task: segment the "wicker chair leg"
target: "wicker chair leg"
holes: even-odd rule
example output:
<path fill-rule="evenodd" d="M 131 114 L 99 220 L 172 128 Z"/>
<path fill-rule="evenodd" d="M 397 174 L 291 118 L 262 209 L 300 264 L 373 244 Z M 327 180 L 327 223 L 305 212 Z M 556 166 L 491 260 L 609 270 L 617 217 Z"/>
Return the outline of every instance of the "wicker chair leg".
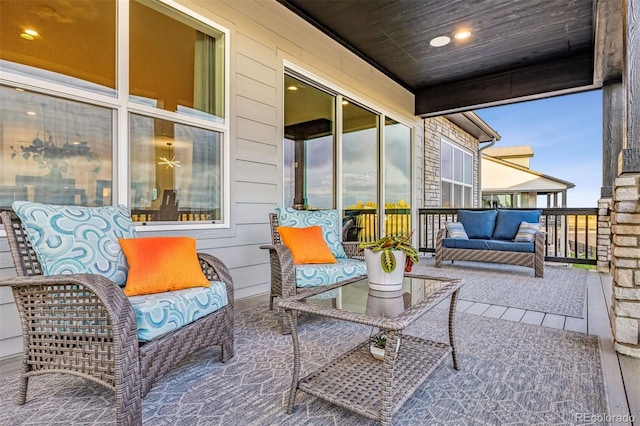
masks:
<path fill-rule="evenodd" d="M 20 381 L 18 397 L 18 405 L 23 405 L 26 403 L 26 399 L 28 386 L 28 377 L 22 376 Z"/>
<path fill-rule="evenodd" d="M 227 340 L 221 347 L 222 354 L 221 361 L 225 362 L 232 358 L 235 354 L 234 345 L 233 340 Z"/>

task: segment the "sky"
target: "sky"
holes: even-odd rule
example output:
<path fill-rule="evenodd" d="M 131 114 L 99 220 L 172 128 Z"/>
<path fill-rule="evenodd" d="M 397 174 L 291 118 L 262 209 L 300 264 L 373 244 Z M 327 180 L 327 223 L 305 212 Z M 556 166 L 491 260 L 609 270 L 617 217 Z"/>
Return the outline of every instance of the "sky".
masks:
<path fill-rule="evenodd" d="M 586 92 L 496 107 L 474 110 L 478 115 L 502 137 L 493 147 L 530 145 L 535 155 L 530 159 L 530 168 L 535 171 L 574 183 L 575 187 L 567 191 L 567 207 L 596 207 L 602 185 L 602 91 L 596 90 Z M 546 207 L 539 200 L 538 207 Z"/>

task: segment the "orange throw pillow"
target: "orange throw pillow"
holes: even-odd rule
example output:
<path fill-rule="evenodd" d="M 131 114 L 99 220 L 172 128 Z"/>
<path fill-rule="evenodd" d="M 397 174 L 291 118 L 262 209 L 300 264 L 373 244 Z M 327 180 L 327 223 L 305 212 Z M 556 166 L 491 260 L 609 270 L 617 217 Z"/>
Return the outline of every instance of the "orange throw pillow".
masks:
<path fill-rule="evenodd" d="M 210 283 L 202 271 L 196 252 L 196 240 L 189 237 L 152 237 L 150 238 L 134 238 L 128 239 L 120 238 L 119 242 L 126 257 L 129 268 L 124 293 L 129 296 L 164 292 L 194 287 L 209 287 Z"/>
<path fill-rule="evenodd" d="M 308 264 L 331 263 L 338 263 L 324 240 L 322 228 L 317 226 L 302 228 L 280 226 L 276 228 L 281 237 L 283 244 L 289 248 L 292 254 L 294 264 Z"/>

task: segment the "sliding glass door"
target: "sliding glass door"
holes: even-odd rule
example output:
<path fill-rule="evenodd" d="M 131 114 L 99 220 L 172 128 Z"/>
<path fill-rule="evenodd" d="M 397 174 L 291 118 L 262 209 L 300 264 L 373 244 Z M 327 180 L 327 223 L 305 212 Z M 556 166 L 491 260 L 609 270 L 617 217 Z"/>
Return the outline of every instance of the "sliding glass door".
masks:
<path fill-rule="evenodd" d="M 284 126 L 283 157 L 284 205 L 300 209 L 325 209 L 338 208 L 342 210 L 343 226 L 342 235 L 344 241 L 370 241 L 384 235 L 407 235 L 411 232 L 412 164 L 411 158 L 412 135 L 411 128 L 336 92 L 306 79 L 284 75 Z"/>

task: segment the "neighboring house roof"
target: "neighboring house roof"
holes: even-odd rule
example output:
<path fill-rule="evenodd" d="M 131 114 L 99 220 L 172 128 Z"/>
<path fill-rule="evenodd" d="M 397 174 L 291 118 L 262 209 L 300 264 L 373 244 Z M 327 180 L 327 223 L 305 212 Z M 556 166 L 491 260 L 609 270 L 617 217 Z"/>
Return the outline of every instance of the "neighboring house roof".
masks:
<path fill-rule="evenodd" d="M 493 147 L 483 150 L 483 154 L 502 159 L 505 159 L 513 157 L 519 158 L 522 157 L 533 157 L 534 155 L 533 149 L 527 145 L 523 145 L 521 146 Z"/>
<path fill-rule="evenodd" d="M 481 171 L 482 173 L 482 192 L 489 192 L 507 191 L 522 192 L 536 192 L 540 193 L 551 192 L 555 192 L 575 187 L 575 184 L 561 179 L 538 172 L 526 167 L 504 160 L 483 154 Z"/>
<path fill-rule="evenodd" d="M 485 122 L 473 111 L 468 111 L 466 112 L 444 115 L 444 117 L 474 137 L 480 142 L 487 142 L 495 140 L 500 140 L 501 136 Z"/>

